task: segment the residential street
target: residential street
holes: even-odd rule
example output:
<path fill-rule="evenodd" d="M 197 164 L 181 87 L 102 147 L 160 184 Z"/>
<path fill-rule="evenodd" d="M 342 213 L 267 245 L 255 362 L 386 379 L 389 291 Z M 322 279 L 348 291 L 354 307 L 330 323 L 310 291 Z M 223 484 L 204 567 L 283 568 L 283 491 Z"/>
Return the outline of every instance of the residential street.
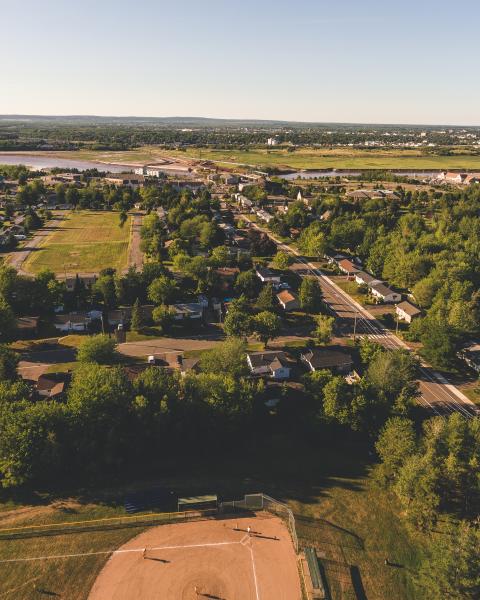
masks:
<path fill-rule="evenodd" d="M 403 341 L 384 327 L 369 311 L 354 300 L 328 277 L 320 271 L 316 265 L 302 257 L 298 251 L 284 243 L 266 229 L 260 227 L 246 216 L 242 214 L 242 218 L 249 221 L 253 227 L 266 234 L 276 243 L 278 248 L 295 256 L 297 262 L 305 267 L 299 274 L 304 277 L 309 276 L 316 277 L 323 292 L 325 301 L 337 317 L 349 322 L 352 330 L 356 319 L 356 334 L 360 336 L 366 336 L 387 348 L 396 349 L 410 349 Z M 463 393 L 428 365 L 422 362 L 419 372 L 419 384 L 421 393 L 420 402 L 437 414 L 443 414 L 457 412 L 469 417 L 480 412 L 473 402 L 466 397 Z"/>

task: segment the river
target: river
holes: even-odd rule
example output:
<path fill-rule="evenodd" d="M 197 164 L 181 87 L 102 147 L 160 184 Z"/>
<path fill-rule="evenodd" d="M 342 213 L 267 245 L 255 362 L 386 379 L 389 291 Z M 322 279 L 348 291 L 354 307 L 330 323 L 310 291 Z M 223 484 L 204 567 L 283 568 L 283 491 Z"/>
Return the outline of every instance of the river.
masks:
<path fill-rule="evenodd" d="M 50 156 L 22 154 L 0 153 L 0 164 L 16 165 L 23 164 L 34 170 L 49 169 L 54 168 L 77 169 L 81 171 L 89 169 L 97 169 L 100 171 L 105 171 L 117 173 L 133 171 L 132 165 L 116 165 L 99 162 L 58 157 Z"/>

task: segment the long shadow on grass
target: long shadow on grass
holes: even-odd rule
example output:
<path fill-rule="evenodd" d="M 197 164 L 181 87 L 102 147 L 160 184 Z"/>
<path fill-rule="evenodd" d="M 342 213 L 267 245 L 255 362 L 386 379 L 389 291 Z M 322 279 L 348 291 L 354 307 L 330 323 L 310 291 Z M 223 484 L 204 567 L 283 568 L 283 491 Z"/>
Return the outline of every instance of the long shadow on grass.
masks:
<path fill-rule="evenodd" d="M 353 565 L 350 568 L 350 572 L 352 584 L 357 600 L 368 600 L 363 584 L 359 568 Z"/>

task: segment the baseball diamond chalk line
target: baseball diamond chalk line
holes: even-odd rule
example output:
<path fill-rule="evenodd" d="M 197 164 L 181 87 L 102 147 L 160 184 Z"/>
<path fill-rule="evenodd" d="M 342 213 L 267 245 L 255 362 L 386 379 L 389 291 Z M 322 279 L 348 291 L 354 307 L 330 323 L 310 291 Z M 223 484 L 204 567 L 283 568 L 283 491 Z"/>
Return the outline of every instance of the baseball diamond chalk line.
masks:
<path fill-rule="evenodd" d="M 23 562 L 42 560 L 70 558 L 99 555 L 111 554 L 113 556 L 118 554 L 133 553 L 137 552 L 142 553 L 144 552 L 144 547 L 140 548 L 119 550 L 111 550 L 69 554 L 32 557 L 8 559 L 4 559 L 0 560 L 0 564 L 6 563 Z M 154 551 L 159 550 L 189 549 L 196 548 L 214 547 L 234 545 L 241 545 L 241 542 L 216 542 L 212 543 L 187 545 L 167 546 L 148 547 L 148 550 Z"/>

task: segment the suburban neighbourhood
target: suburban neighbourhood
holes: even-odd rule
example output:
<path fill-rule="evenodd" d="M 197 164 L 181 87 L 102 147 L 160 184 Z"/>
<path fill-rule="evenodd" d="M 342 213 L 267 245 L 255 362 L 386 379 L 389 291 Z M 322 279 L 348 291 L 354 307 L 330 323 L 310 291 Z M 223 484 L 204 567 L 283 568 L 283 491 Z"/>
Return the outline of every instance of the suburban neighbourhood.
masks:
<path fill-rule="evenodd" d="M 157 2 L 150 0 L 85 3 L 24 1 L 2 3 L 0 126 L 0 600 L 480 600 L 480 107 L 478 3 L 353 1 Z"/>

